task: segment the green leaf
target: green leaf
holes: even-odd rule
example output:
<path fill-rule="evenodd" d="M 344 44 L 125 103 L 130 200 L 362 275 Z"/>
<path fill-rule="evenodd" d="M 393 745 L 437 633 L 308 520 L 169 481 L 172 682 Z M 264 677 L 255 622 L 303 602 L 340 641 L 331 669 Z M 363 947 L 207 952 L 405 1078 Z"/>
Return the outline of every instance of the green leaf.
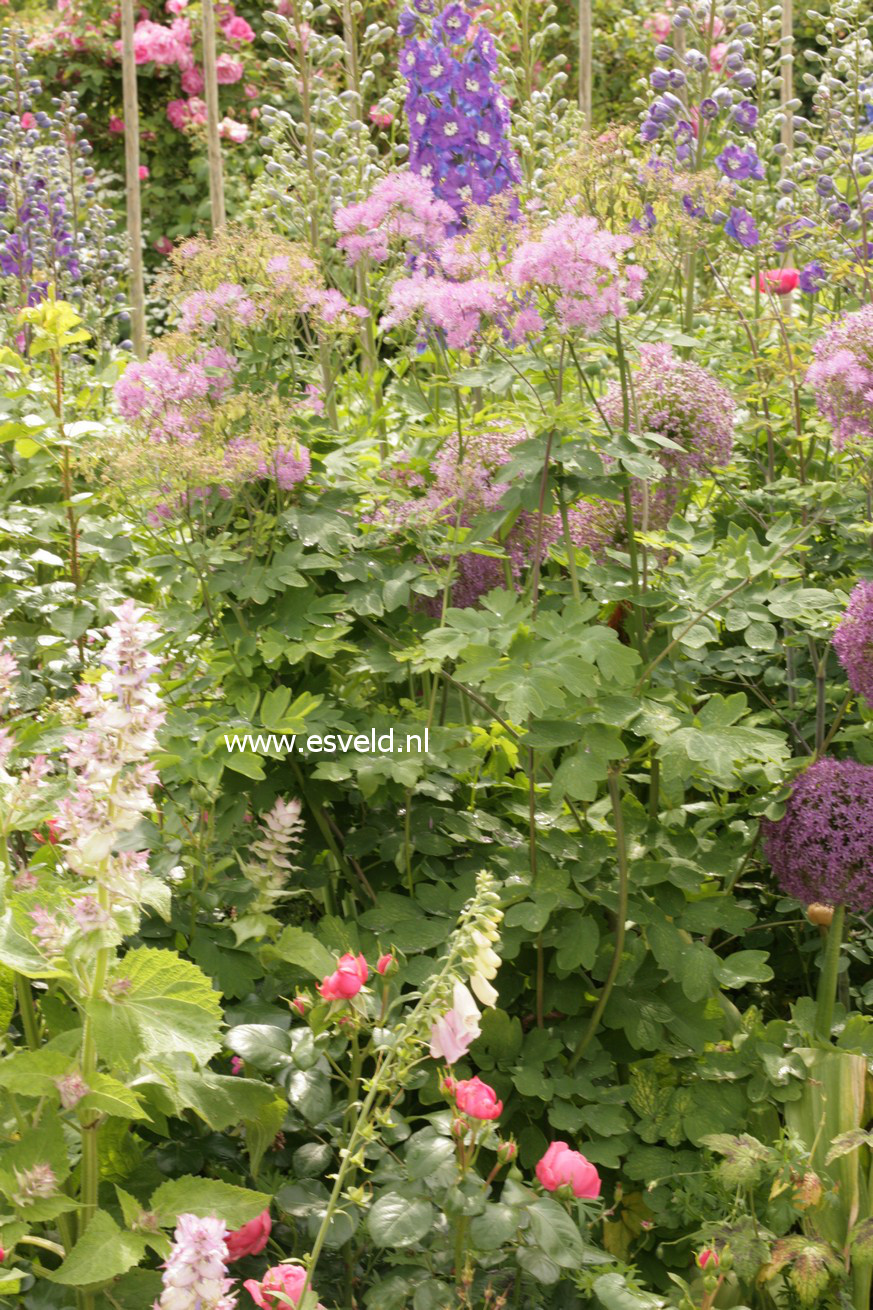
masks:
<path fill-rule="evenodd" d="M 667 1299 L 629 1287 L 623 1275 L 616 1273 L 607 1273 L 595 1280 L 593 1287 L 595 1294 L 605 1310 L 658 1310 L 665 1305 Z"/>
<path fill-rule="evenodd" d="M 123 1232 L 105 1211 L 97 1210 L 87 1228 L 58 1269 L 54 1271 L 42 1270 L 42 1276 L 54 1282 L 69 1286 L 82 1287 L 105 1282 L 125 1273 L 139 1263 L 146 1253 L 147 1243 L 144 1235 Z"/>
<path fill-rule="evenodd" d="M 720 963 L 716 972 L 719 980 L 724 986 L 732 988 L 744 986 L 747 982 L 769 982 L 774 976 L 773 971 L 767 962 L 767 951 L 743 950 L 732 954 Z"/>
<path fill-rule="evenodd" d="M 577 1268 L 584 1262 L 585 1244 L 575 1223 L 561 1206 L 551 1198 L 541 1198 L 528 1208 L 531 1232 L 539 1248 L 561 1268 Z"/>
<path fill-rule="evenodd" d="M 370 1235 L 377 1246 L 394 1248 L 410 1246 L 422 1240 L 432 1227 L 435 1217 L 434 1207 L 426 1200 L 421 1198 L 413 1199 L 394 1193 L 389 1193 L 380 1197 L 369 1212 L 367 1224 Z"/>
<path fill-rule="evenodd" d="M 262 756 L 246 750 L 240 751 L 227 751 L 223 761 L 226 767 L 251 779 L 261 781 L 265 776 Z"/>
<path fill-rule="evenodd" d="M 483 1213 L 473 1218 L 470 1225 L 470 1236 L 473 1246 L 480 1250 L 496 1250 L 513 1239 L 519 1225 L 519 1212 L 515 1208 L 505 1204 L 487 1202 Z"/>
<path fill-rule="evenodd" d="M 293 1065 L 291 1037 L 287 1031 L 274 1025 L 260 1024 L 242 1024 L 231 1028 L 225 1038 L 227 1047 L 256 1069 L 266 1073 L 273 1073 Z"/>
<path fill-rule="evenodd" d="M 286 962 L 301 967 L 313 976 L 320 979 L 333 972 L 336 966 L 336 959 L 318 940 L 314 935 L 294 925 L 290 925 L 284 929 L 273 950 Z"/>
<path fill-rule="evenodd" d="M 161 1184 L 151 1196 L 148 1208 L 156 1213 L 160 1224 L 166 1227 L 172 1226 L 180 1214 L 190 1213 L 200 1217 L 222 1217 L 230 1230 L 237 1228 L 255 1218 L 268 1208 L 272 1199 L 271 1195 L 235 1186 L 220 1180 L 190 1176 L 184 1176 Z"/>
<path fill-rule="evenodd" d="M 256 1118 L 275 1097 L 275 1091 L 269 1084 L 253 1079 L 215 1074 L 210 1071 L 200 1072 L 181 1071 L 176 1074 L 176 1085 L 181 1105 L 191 1109 L 215 1131 L 220 1132 L 238 1123 Z"/>
<path fill-rule="evenodd" d="M 101 1073 L 96 1073 L 90 1077 L 90 1092 L 80 1100 L 77 1108 L 81 1110 L 91 1110 L 104 1114 L 132 1120 L 150 1118 L 143 1109 L 139 1098 L 134 1090 L 111 1076 Z"/>
<path fill-rule="evenodd" d="M 284 1122 L 288 1108 L 284 1098 L 275 1098 L 261 1109 L 256 1119 L 244 1121 L 246 1146 L 249 1156 L 250 1171 L 252 1178 L 256 1180 L 264 1155 L 275 1139 Z"/>
<path fill-rule="evenodd" d="M 113 999 L 96 998 L 88 1007 L 99 1049 L 111 1053 L 113 1061 L 120 1068 L 133 1069 L 140 1059 L 184 1052 L 199 1064 L 205 1064 L 220 1048 L 219 1032 L 222 1014 L 219 994 L 214 990 L 208 977 L 195 964 L 181 958 L 176 952 L 148 947 L 141 947 L 128 953 L 115 967 L 109 989 Z"/>

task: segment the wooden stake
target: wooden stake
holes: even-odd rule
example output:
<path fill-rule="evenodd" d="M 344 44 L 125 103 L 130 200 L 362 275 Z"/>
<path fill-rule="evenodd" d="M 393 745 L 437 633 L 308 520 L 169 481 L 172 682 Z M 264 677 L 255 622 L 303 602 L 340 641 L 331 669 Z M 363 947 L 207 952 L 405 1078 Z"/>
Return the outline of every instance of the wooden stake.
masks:
<path fill-rule="evenodd" d="M 129 274 L 129 295 L 131 307 L 133 345 L 136 356 L 141 359 L 145 357 L 146 341 L 144 280 L 143 273 L 139 138 L 139 123 L 136 67 L 134 53 L 134 0 L 121 0 L 122 39 L 123 111 L 125 152 L 126 214 L 127 219 Z"/>
<path fill-rule="evenodd" d="M 590 130 L 592 125 L 592 0 L 579 0 L 579 106 L 584 118 L 586 127 Z"/>
<path fill-rule="evenodd" d="M 202 0 L 203 48 L 205 95 L 207 110 L 207 137 L 211 211 L 213 234 L 223 227 L 226 222 L 221 145 L 218 128 L 219 120 L 218 85 L 217 81 L 215 24 L 213 0 Z"/>

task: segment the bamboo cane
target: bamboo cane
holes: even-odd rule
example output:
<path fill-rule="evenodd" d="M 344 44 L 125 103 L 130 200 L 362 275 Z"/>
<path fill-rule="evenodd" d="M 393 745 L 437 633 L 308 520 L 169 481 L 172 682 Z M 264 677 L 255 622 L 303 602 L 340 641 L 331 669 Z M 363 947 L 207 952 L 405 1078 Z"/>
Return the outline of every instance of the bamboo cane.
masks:
<path fill-rule="evenodd" d="M 129 271 L 129 294 L 131 306 L 132 338 L 136 357 L 143 358 L 145 354 L 145 304 L 142 247 L 141 197 L 139 170 L 139 125 L 136 66 L 134 52 L 134 0 L 121 0 L 122 41 L 123 114 L 125 150 L 125 181 Z"/>
<path fill-rule="evenodd" d="M 781 132 L 781 142 L 787 148 L 782 158 L 782 170 L 783 174 L 789 165 L 793 146 L 793 110 L 787 107 L 794 94 L 793 63 L 793 0 L 782 0 L 781 15 L 780 68 L 781 80 L 781 91 L 780 98 L 784 119 Z"/>
<path fill-rule="evenodd" d="M 215 22 L 213 0 L 202 0 L 204 81 L 207 112 L 207 141 L 211 212 L 213 233 L 223 227 L 226 221 L 221 146 L 219 130 L 218 84 L 217 80 Z"/>
<path fill-rule="evenodd" d="M 592 0 L 579 0 L 579 106 L 584 118 L 586 127 L 591 129 L 592 113 Z"/>

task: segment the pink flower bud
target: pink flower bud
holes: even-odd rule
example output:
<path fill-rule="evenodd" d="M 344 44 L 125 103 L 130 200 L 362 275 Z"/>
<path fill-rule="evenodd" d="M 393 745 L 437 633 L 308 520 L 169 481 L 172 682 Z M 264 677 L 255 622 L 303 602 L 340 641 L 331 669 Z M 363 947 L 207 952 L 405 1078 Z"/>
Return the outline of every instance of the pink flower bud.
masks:
<path fill-rule="evenodd" d="M 111 134 L 123 134 L 125 130 L 124 121 L 117 117 L 113 116 L 109 118 L 108 129 Z"/>
<path fill-rule="evenodd" d="M 266 1246 L 272 1227 L 269 1210 L 264 1210 L 261 1214 L 238 1229 L 227 1234 L 225 1238 L 228 1260 L 235 1261 L 247 1256 L 260 1254 Z"/>
<path fill-rule="evenodd" d="M 498 1161 L 502 1164 L 508 1163 L 514 1160 L 517 1155 L 517 1146 L 515 1142 L 511 1141 L 502 1141 L 498 1144 L 497 1153 Z"/>
<path fill-rule="evenodd" d="M 380 956 L 376 965 L 376 971 L 381 975 L 385 975 L 388 971 L 390 967 L 394 962 L 393 954 L 388 953 Z"/>
<path fill-rule="evenodd" d="M 231 1073 L 234 1075 L 238 1075 L 242 1074 L 244 1067 L 244 1062 L 239 1056 L 233 1055 L 230 1062 L 231 1068 Z"/>
<path fill-rule="evenodd" d="M 291 1004 L 302 1017 L 305 1013 L 305 998 L 298 996 L 291 1000 Z"/>
<path fill-rule="evenodd" d="M 698 1253 L 696 1258 L 696 1262 L 699 1268 L 703 1271 L 708 1265 L 712 1264 L 714 1268 L 718 1267 L 720 1263 L 719 1257 L 714 1248 L 705 1248 Z"/>
<path fill-rule="evenodd" d="M 455 1100 L 459 1110 L 473 1118 L 485 1121 L 496 1120 L 503 1111 L 503 1103 L 497 1098 L 493 1089 L 477 1077 L 457 1082 L 454 1089 Z"/>
<path fill-rule="evenodd" d="M 140 180 L 146 180 L 149 176 L 149 168 L 144 165 L 139 165 L 138 170 L 138 175 Z"/>
<path fill-rule="evenodd" d="M 284 1264 L 269 1268 L 260 1281 L 253 1279 L 246 1280 L 243 1285 L 260 1310 L 286 1310 L 289 1302 L 295 1306 L 299 1304 L 307 1283 L 307 1274 L 301 1266 Z M 281 1300 L 274 1292 L 288 1298 Z"/>
<path fill-rule="evenodd" d="M 323 998 L 330 1001 L 350 999 L 358 994 L 367 981 L 369 974 L 368 967 L 362 953 L 357 956 L 347 953 L 340 958 L 336 971 L 326 977 L 316 988 Z"/>

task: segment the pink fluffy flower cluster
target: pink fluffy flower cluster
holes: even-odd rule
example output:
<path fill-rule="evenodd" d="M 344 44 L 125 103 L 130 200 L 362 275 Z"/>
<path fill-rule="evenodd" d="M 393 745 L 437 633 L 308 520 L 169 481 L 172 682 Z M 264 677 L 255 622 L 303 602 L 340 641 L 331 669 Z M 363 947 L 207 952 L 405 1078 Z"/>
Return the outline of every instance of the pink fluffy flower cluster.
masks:
<path fill-rule="evenodd" d="M 220 401 L 229 389 L 237 364 L 236 358 L 220 347 L 211 348 L 173 357 L 162 351 L 155 351 L 144 363 L 131 363 L 115 386 L 115 398 L 122 416 L 147 428 L 152 441 L 189 444 L 196 441 L 211 416 L 211 403 Z"/>
<path fill-rule="evenodd" d="M 813 362 L 807 371 L 807 380 L 814 388 L 819 410 L 834 428 L 835 444 L 839 450 L 848 442 L 858 441 L 869 442 L 873 436 L 873 305 L 866 305 L 861 309 L 845 315 L 828 329 L 815 344 Z"/>
<path fill-rule="evenodd" d="M 596 334 L 611 319 L 624 318 L 630 303 L 641 299 L 645 271 L 638 265 L 622 261 L 632 244 L 632 237 L 610 233 L 590 217 L 567 213 L 539 228 L 514 229 L 514 248 L 489 269 L 472 251 L 468 234 L 449 237 L 453 211 L 435 196 L 431 184 L 423 177 L 401 172 L 385 177 L 365 201 L 338 210 L 334 222 L 350 264 L 366 256 L 384 261 L 393 241 L 412 257 L 412 268 L 392 284 L 381 326 L 385 331 L 412 322 L 425 332 L 436 331 L 450 349 L 470 350 L 486 330 L 496 330 L 512 344 L 520 344 L 553 321 L 560 333 Z"/>
<path fill-rule="evenodd" d="M 632 301 L 640 300 L 646 272 L 641 266 L 622 262 L 634 240 L 605 230 L 590 215 L 565 214 L 539 228 L 522 229 L 514 249 L 501 264 L 486 270 L 472 253 L 468 235 L 449 237 L 454 210 L 436 196 L 430 182 L 417 174 L 402 172 L 383 177 L 367 199 L 338 210 L 334 218 L 341 248 L 353 265 L 366 256 L 383 262 L 394 244 L 412 258 L 412 268 L 394 282 L 388 293 L 388 311 L 379 325 L 385 331 L 402 324 L 417 324 L 424 331 L 437 331 L 452 350 L 471 350 L 485 329 L 497 329 L 513 346 L 542 331 L 553 320 L 561 333 L 596 334 L 610 318 L 624 318 Z"/>
<path fill-rule="evenodd" d="M 186 297 L 181 306 L 180 329 L 186 333 L 200 328 L 214 326 L 220 322 L 229 327 L 238 324 L 246 327 L 251 325 L 258 316 L 257 306 L 240 285 L 222 281 L 213 291 L 199 290 Z"/>

